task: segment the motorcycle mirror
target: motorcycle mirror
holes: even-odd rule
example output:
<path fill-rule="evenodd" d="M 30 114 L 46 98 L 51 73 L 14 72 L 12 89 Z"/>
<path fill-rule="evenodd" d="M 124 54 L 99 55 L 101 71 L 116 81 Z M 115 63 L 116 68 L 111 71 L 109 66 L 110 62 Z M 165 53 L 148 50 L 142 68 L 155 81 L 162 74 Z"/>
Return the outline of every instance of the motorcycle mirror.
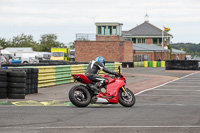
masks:
<path fill-rule="evenodd" d="M 119 74 L 121 70 L 121 69 L 120 65 L 119 67 L 118 65 Z"/>

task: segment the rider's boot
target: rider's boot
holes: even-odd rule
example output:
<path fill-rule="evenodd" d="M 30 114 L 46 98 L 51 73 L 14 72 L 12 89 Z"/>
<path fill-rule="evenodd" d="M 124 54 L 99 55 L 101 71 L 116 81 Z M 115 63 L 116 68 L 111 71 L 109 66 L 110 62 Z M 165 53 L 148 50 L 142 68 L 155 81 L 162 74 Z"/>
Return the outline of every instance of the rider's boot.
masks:
<path fill-rule="evenodd" d="M 97 88 L 99 88 L 102 93 L 106 93 L 107 92 L 106 89 L 106 83 L 105 82 L 101 83 L 102 82 L 97 82 Z"/>
<path fill-rule="evenodd" d="M 94 91 L 98 93 L 101 92 L 100 89 L 100 87 L 99 89 L 95 83 L 95 85 L 93 84 L 88 84 L 89 87 Z"/>

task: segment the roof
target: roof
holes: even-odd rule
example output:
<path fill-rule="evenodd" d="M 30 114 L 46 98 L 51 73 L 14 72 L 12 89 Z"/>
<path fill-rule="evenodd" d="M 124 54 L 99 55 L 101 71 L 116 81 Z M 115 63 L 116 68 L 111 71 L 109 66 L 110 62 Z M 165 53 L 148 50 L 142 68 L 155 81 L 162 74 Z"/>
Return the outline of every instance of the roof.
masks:
<path fill-rule="evenodd" d="M 123 23 L 115 22 L 96 22 L 95 25 L 123 25 Z"/>
<path fill-rule="evenodd" d="M 172 48 L 172 53 L 175 54 L 186 54 L 186 52 L 184 51 L 179 50 Z"/>
<path fill-rule="evenodd" d="M 4 49 L 0 51 L 2 52 L 0 53 L 5 54 L 12 54 L 7 50 Z"/>
<path fill-rule="evenodd" d="M 162 30 L 146 21 L 145 22 L 128 31 L 123 31 L 123 36 L 162 36 Z M 165 36 L 172 36 L 172 35 L 166 32 L 164 32 Z"/>
<path fill-rule="evenodd" d="M 6 47 L 8 48 L 4 49 L 12 53 L 15 52 L 34 52 L 32 48 L 33 47 Z"/>
<path fill-rule="evenodd" d="M 137 51 L 162 51 L 169 52 L 170 50 L 162 48 L 163 47 L 153 44 L 133 44 L 133 49 Z"/>

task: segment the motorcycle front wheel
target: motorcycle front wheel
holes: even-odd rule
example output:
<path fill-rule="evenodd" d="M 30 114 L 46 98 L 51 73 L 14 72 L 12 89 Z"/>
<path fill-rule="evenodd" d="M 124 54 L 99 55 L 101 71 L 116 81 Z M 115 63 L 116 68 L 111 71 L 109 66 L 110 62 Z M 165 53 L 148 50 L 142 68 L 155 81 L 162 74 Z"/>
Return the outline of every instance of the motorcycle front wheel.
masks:
<path fill-rule="evenodd" d="M 75 106 L 80 107 L 85 107 L 89 105 L 91 100 L 91 96 L 87 88 L 83 86 L 79 85 L 72 87 L 70 91 L 69 92 L 69 98 L 70 100 Z"/>
<path fill-rule="evenodd" d="M 126 94 L 121 88 L 119 91 L 119 95 L 118 96 L 119 102 L 122 106 L 127 107 L 131 107 L 135 104 L 135 100 L 136 100 L 134 95 L 132 91 L 127 88 L 126 90 L 127 92 Z"/>

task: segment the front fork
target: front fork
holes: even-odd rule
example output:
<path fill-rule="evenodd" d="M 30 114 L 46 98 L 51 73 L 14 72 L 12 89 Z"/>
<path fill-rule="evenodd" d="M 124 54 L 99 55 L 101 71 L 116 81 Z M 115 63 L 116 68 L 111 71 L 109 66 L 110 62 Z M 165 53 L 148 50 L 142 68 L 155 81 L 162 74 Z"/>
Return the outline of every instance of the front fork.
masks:
<path fill-rule="evenodd" d="M 122 89 L 127 95 L 127 92 L 125 88 L 123 86 Z"/>

